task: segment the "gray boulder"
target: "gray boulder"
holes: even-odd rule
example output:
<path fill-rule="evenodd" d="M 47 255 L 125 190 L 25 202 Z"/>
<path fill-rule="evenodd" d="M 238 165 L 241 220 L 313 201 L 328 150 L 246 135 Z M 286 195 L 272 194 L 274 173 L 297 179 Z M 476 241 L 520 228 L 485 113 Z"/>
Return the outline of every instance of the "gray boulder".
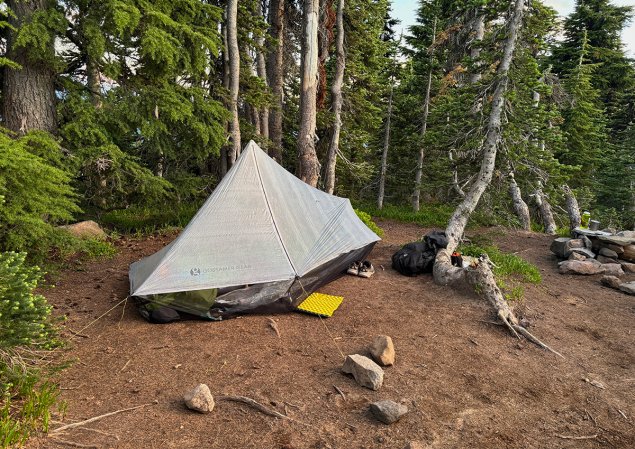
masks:
<path fill-rule="evenodd" d="M 370 352 L 372 357 L 379 365 L 384 366 L 390 366 L 394 364 L 395 360 L 395 351 L 393 342 L 390 336 L 380 335 L 373 340 L 373 342 L 370 347 Z"/>
<path fill-rule="evenodd" d="M 582 255 L 587 258 L 591 259 L 595 258 L 595 253 L 592 251 L 586 248 L 572 248 L 570 252 L 575 253 Z"/>
<path fill-rule="evenodd" d="M 626 283 L 622 283 L 619 287 L 620 290 L 626 293 L 631 295 L 635 295 L 635 281 L 633 281 Z"/>
<path fill-rule="evenodd" d="M 206 384 L 199 384 L 192 390 L 184 395 L 184 401 L 186 406 L 190 409 L 202 413 L 210 413 L 214 409 L 215 403 L 209 388 Z"/>
<path fill-rule="evenodd" d="M 404 405 L 390 400 L 383 400 L 371 404 L 370 409 L 374 417 L 385 424 L 391 424 L 397 421 L 408 412 L 408 408 Z"/>
<path fill-rule="evenodd" d="M 568 258 L 568 260 L 573 260 L 582 261 L 587 259 L 587 257 L 581 253 L 572 251 Z"/>
<path fill-rule="evenodd" d="M 591 239 L 584 235 L 583 235 L 579 237 L 583 242 L 585 248 L 591 250 L 593 245 Z"/>
<path fill-rule="evenodd" d="M 635 238 L 631 238 L 622 236 L 611 235 L 609 236 L 598 236 L 599 239 L 603 242 L 608 242 L 608 243 L 620 246 L 625 246 L 631 244 L 635 242 Z"/>
<path fill-rule="evenodd" d="M 377 390 L 382 386 L 383 382 L 384 373 L 381 367 L 367 357 L 357 354 L 347 356 L 341 370 L 348 374 L 352 374 L 358 384 L 373 390 Z"/>
<path fill-rule="evenodd" d="M 601 268 L 603 268 L 606 275 L 615 276 L 622 276 L 624 275 L 624 271 L 622 269 L 620 264 L 614 263 L 610 263 L 608 264 L 603 264 L 602 263 Z"/>
<path fill-rule="evenodd" d="M 604 247 L 600 249 L 599 254 L 603 256 L 608 258 L 617 259 L 619 254 L 615 251 L 606 247 Z M 623 248 L 622 251 L 623 253 Z"/>
<path fill-rule="evenodd" d="M 569 242 L 573 239 L 562 237 L 554 239 L 549 249 L 558 257 L 562 259 L 566 259 L 569 256 L 571 248 Z"/>
<path fill-rule="evenodd" d="M 613 258 L 602 256 L 604 255 L 598 255 L 597 258 L 598 261 L 603 264 L 619 264 L 618 260 Z"/>
<path fill-rule="evenodd" d="M 562 274 L 571 274 L 590 275 L 601 274 L 605 272 L 605 266 L 598 263 L 592 262 L 591 260 L 581 261 L 568 260 L 559 264 L 559 272 Z"/>
<path fill-rule="evenodd" d="M 601 279 L 601 283 L 606 286 L 611 288 L 618 289 L 619 287 L 622 283 L 618 277 L 609 275 L 604 275 Z"/>
<path fill-rule="evenodd" d="M 632 263 L 621 260 L 618 260 L 619 264 L 621 265 L 624 272 L 629 273 L 635 273 L 635 263 Z"/>

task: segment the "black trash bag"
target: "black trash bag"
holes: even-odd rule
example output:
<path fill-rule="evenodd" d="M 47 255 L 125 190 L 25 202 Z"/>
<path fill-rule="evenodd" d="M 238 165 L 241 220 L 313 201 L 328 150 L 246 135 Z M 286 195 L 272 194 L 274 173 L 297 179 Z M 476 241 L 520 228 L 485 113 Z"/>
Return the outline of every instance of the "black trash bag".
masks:
<path fill-rule="evenodd" d="M 139 310 L 140 314 L 148 321 L 155 324 L 165 324 L 176 321 L 180 320 L 180 314 L 175 310 L 169 307 L 161 306 L 154 308 L 148 308 L 143 305 L 139 305 Z"/>
<path fill-rule="evenodd" d="M 428 234 L 420 241 L 409 243 L 405 245 L 392 256 L 392 268 L 402 274 L 408 276 L 415 276 L 419 274 L 432 272 L 433 267 L 437 252 L 441 249 L 447 247 L 447 238 L 443 231 L 433 231 Z"/>

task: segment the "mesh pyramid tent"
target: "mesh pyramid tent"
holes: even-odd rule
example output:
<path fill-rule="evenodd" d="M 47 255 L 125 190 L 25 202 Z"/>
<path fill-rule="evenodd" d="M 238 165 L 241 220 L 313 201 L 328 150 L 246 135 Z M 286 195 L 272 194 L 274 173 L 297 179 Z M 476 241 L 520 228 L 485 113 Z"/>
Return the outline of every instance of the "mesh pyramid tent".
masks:
<path fill-rule="evenodd" d="M 148 307 L 165 306 L 179 311 L 215 319 L 250 311 L 289 310 L 294 308 L 314 290 L 342 275 L 352 262 L 365 257 L 380 238 L 359 220 L 348 199 L 333 196 L 305 184 L 274 161 L 251 140 L 234 165 L 191 221 L 175 240 L 158 252 L 131 265 L 129 274 L 131 296 L 137 297 Z"/>

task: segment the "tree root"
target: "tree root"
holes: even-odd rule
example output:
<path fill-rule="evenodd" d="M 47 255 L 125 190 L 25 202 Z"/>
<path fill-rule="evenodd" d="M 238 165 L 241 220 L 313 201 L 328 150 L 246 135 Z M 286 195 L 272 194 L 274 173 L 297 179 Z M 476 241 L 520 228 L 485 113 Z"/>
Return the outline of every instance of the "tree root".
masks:
<path fill-rule="evenodd" d="M 518 320 L 496 283 L 491 267 L 492 263 L 487 255 L 483 254 L 479 257 L 477 265 L 466 269 L 458 268 L 451 265 L 450 252 L 446 249 L 442 249 L 437 255 L 433 271 L 435 282 L 442 285 L 447 285 L 462 280 L 466 280 L 472 285 L 476 292 L 482 295 L 495 309 L 500 320 L 513 336 L 520 339 L 521 335 L 529 341 L 544 349 L 564 358 L 564 356 L 540 340 L 519 324 Z"/>
<path fill-rule="evenodd" d="M 215 399 L 219 401 L 230 401 L 242 403 L 247 405 L 257 410 L 266 415 L 298 423 L 308 427 L 315 428 L 309 424 L 303 422 L 290 417 L 274 410 L 270 409 L 254 400 L 248 397 L 243 396 L 223 395 L 215 396 Z"/>
<path fill-rule="evenodd" d="M 152 405 L 154 403 L 147 403 L 149 404 L 144 404 L 133 407 L 118 410 L 101 415 L 90 418 L 86 420 L 74 423 L 68 424 L 52 430 L 50 434 L 56 433 L 85 425 L 107 417 L 115 415 L 121 413 L 134 410 Z"/>

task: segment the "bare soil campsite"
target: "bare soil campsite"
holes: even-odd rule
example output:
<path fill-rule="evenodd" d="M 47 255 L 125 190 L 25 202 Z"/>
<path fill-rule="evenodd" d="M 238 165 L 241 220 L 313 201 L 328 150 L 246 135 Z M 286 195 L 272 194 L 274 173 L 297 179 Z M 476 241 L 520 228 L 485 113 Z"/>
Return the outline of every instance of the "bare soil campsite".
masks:
<path fill-rule="evenodd" d="M 344 302 L 330 319 L 298 313 L 244 316 L 219 322 L 193 320 L 161 325 L 148 324 L 127 298 L 129 264 L 158 250 L 171 241 L 176 234 L 117 240 L 118 253 L 113 259 L 79 264 L 55 276 L 55 288 L 42 289 L 59 317 L 65 314 L 64 333 L 71 342 L 56 355 L 72 364 L 58 375 L 67 412 L 53 415 L 48 436 L 30 439 L 27 448 L 277 448 L 284 449 L 333 448 L 459 448 L 635 448 L 635 303 L 632 296 L 601 286 L 598 276 L 559 275 L 555 257 L 548 249 L 553 237 L 542 234 L 488 227 L 466 234 L 488 236 L 502 251 L 516 253 L 540 268 L 543 283 L 525 286 L 524 299 L 514 305 L 517 314 L 534 334 L 565 356 L 561 358 L 525 340 L 517 340 L 503 327 L 494 324 L 494 311 L 469 288 L 459 289 L 434 284 L 431 274 L 405 278 L 389 267 L 392 254 L 404 243 L 418 239 L 430 229 L 391 221 L 378 221 L 386 233 L 369 256 L 378 271 L 369 279 L 346 275 L 318 291 L 344 297 Z M 391 335 L 397 352 L 394 366 L 385 368 L 384 386 L 376 392 L 365 388 L 340 371 L 346 354 L 365 353 L 375 335 Z M 242 402 L 218 400 L 211 414 L 198 414 L 184 407 L 183 395 L 199 383 L 206 383 L 215 397 L 222 395 L 244 396 L 290 419 L 276 418 Z M 410 411 L 390 426 L 376 421 L 369 411 L 369 403 L 388 398 L 407 406 Z M 56 428 L 95 417 L 102 418 L 56 433 Z M 106 417 L 101 415 L 144 405 Z"/>

